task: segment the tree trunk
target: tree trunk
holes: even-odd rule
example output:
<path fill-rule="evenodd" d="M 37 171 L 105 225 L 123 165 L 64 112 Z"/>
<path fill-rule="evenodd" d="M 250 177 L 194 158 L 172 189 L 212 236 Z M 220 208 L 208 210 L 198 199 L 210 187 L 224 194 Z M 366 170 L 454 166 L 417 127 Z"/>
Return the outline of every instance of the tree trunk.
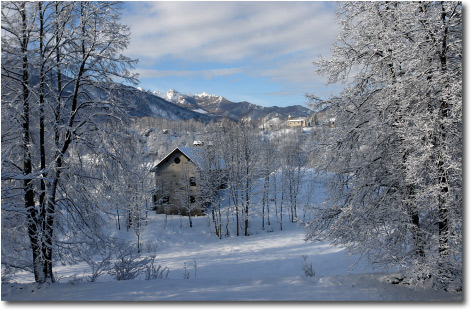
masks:
<path fill-rule="evenodd" d="M 39 127 L 40 131 L 39 135 L 40 153 L 40 168 L 41 172 L 40 188 L 39 201 L 41 213 L 41 218 L 45 218 L 45 207 L 46 187 L 46 183 L 45 179 L 47 175 L 45 172 L 46 165 L 45 144 L 44 104 L 45 104 L 44 88 L 45 88 L 44 84 L 45 74 L 44 69 L 45 63 L 44 54 L 45 54 L 43 38 L 44 36 L 44 19 L 42 7 L 42 2 L 39 0 L 38 5 L 40 27 L 39 34 L 39 42 L 40 64 L 40 70 L 39 75 L 40 79 L 39 84 Z"/>
<path fill-rule="evenodd" d="M 284 229 L 283 228 L 283 223 L 282 225 L 283 217 L 283 211 L 284 195 L 284 187 L 282 183 L 281 199 L 280 208 L 280 230 Z M 282 177 L 283 179 L 283 174 Z"/>
<path fill-rule="evenodd" d="M 236 193 L 234 193 L 233 197 L 234 201 L 236 217 L 236 235 L 238 236 L 240 235 L 239 226 L 239 216 L 238 201 L 239 203 L 238 194 Z"/>
<path fill-rule="evenodd" d="M 220 196 L 219 191 L 217 195 L 218 203 L 218 210 L 219 226 L 219 238 L 222 239 L 222 221 L 221 206 L 220 199 L 219 194 Z"/>
<path fill-rule="evenodd" d="M 117 226 L 118 230 L 122 229 L 120 227 L 120 219 L 119 210 L 118 208 L 116 209 L 117 213 Z"/>
<path fill-rule="evenodd" d="M 47 173 L 44 172 L 46 167 L 45 138 L 44 110 L 45 98 L 44 92 L 45 74 L 44 70 L 45 62 L 45 54 L 43 38 L 44 38 L 44 19 L 42 6 L 42 2 L 38 2 L 39 20 L 40 24 L 39 35 L 40 70 L 39 95 L 39 119 L 40 139 L 39 143 L 40 149 L 40 165 L 41 173 L 39 202 L 40 208 L 40 218 L 42 221 L 42 226 L 41 228 L 44 236 L 41 244 L 43 261 L 43 273 L 46 281 L 54 282 L 54 279 L 52 271 L 52 245 L 53 223 L 52 216 L 49 215 L 50 207 L 46 200 L 46 181 Z"/>
<path fill-rule="evenodd" d="M 263 192 L 262 203 L 262 230 L 266 229 L 265 228 L 265 192 Z"/>
<path fill-rule="evenodd" d="M 216 235 L 219 237 L 220 236 L 217 223 L 216 218 L 216 216 L 213 208 L 211 208 L 212 218 L 215 229 Z"/>
<path fill-rule="evenodd" d="M 270 220 L 270 207 L 269 209 L 270 201 L 269 194 L 270 186 L 270 182 L 269 180 L 270 178 L 268 173 L 267 178 L 267 191 L 266 195 L 267 207 L 267 224 L 270 225 L 271 225 Z"/>
<path fill-rule="evenodd" d="M 55 121 L 54 126 L 54 138 L 56 149 L 57 151 L 59 148 L 60 135 L 59 130 L 59 124 L 61 112 L 62 83 L 61 68 L 61 60 L 60 41 L 60 37 L 56 36 L 56 59 L 57 81 L 57 96 L 56 100 L 57 100 L 54 112 Z M 61 29 L 59 23 L 58 19 L 59 15 L 59 2 L 55 2 L 56 24 L 56 31 L 58 34 Z"/>
<path fill-rule="evenodd" d="M 28 234 L 31 245 L 33 260 L 33 271 L 36 282 L 43 283 L 44 279 L 42 264 L 39 234 L 40 225 L 37 211 L 35 206 L 34 193 L 31 175 L 32 171 L 32 163 L 30 149 L 31 140 L 30 135 L 30 109 L 29 102 L 30 96 L 29 85 L 29 73 L 28 50 L 29 36 L 27 28 L 26 6 L 24 1 L 20 5 L 20 13 L 22 25 L 21 34 L 22 69 L 23 115 L 22 131 L 23 141 L 23 174 L 26 176 L 23 181 L 25 209 L 26 210 L 28 225 Z"/>
<path fill-rule="evenodd" d="M 449 252 L 448 249 L 448 240 L 449 236 L 448 221 L 447 197 L 448 189 L 448 178 L 444 166 L 443 155 L 441 154 L 444 150 L 443 144 L 446 142 L 446 132 L 445 121 L 448 117 L 449 110 L 448 103 L 445 98 L 442 97 L 440 107 L 440 142 L 439 147 L 438 170 L 440 189 L 438 200 L 439 218 L 438 226 L 439 230 L 439 253 L 441 264 L 444 265 L 448 259 Z M 446 12 L 442 1 L 441 5 L 442 9 L 441 19 L 443 27 L 443 31 L 442 44 L 440 54 L 441 72 L 445 77 L 447 73 L 447 41 L 448 29 Z M 446 83 L 443 89 L 448 90 L 450 84 Z M 442 267 L 440 272 L 444 272 Z"/>
<path fill-rule="evenodd" d="M 274 198 L 275 210 L 275 214 L 277 220 L 278 218 L 278 207 L 277 202 L 278 204 L 277 197 L 277 185 L 276 187 L 277 181 L 277 177 L 275 174 L 275 178 L 273 183 L 274 185 Z"/>
<path fill-rule="evenodd" d="M 192 219 L 191 212 L 191 208 L 189 208 L 188 213 L 189 223 L 189 227 L 192 228 Z"/>
<path fill-rule="evenodd" d="M 246 194 L 245 201 L 245 209 L 244 228 L 244 235 L 247 236 L 248 236 L 248 232 L 249 220 L 248 215 L 249 217 L 249 205 L 250 203 L 249 198 L 250 200 L 249 191 L 249 182 L 247 177 L 246 185 L 246 189 L 245 194 Z M 248 174 L 248 171 L 247 172 Z"/>

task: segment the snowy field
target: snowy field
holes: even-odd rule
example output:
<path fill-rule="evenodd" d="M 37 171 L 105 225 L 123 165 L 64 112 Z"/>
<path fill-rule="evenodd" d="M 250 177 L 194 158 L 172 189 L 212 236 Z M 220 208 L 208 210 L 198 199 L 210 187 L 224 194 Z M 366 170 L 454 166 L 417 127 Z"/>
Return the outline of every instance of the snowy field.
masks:
<path fill-rule="evenodd" d="M 223 209 L 223 232 L 227 219 L 230 236 L 219 239 L 215 233 L 210 216 L 193 217 L 193 227 L 189 227 L 188 217 L 159 215 L 149 212 L 147 224 L 142 227 L 140 257 L 155 257 L 156 264 L 169 269 L 168 275 L 162 279 L 146 280 L 143 274 L 132 280 L 116 281 L 110 274 L 104 274 L 92 283 L 87 280 L 91 270 L 86 263 L 64 266 L 57 264 L 54 270 L 57 283 L 38 286 L 34 284 L 32 274 L 17 274 L 12 283 L 2 284 L 2 300 L 11 301 L 461 301 L 461 294 L 436 291 L 430 288 L 391 284 L 395 277 L 394 271 L 374 270 L 364 259 L 348 255 L 345 250 L 326 243 L 305 242 L 305 228 L 290 221 L 286 208 L 283 217 L 283 231 L 280 227 L 279 208 L 277 217 L 273 204 L 270 208 L 271 226 L 265 221 L 265 229 L 262 229 L 261 211 L 253 208 L 250 215 L 249 236 L 235 236 L 235 215 Z M 304 182 L 299 197 L 304 204 L 298 206 L 298 215 L 301 219 L 310 217 L 305 205 L 322 203 L 325 198 L 325 188 L 319 178 L 309 175 L 308 179 L 315 182 Z M 125 227 L 118 231 L 115 223 L 110 223 L 109 230 L 116 238 L 136 244 L 137 238 L 132 228 L 128 232 Z M 307 264 L 312 264 L 314 276 L 306 278 L 303 268 L 304 262 L 303 255 Z"/>
<path fill-rule="evenodd" d="M 88 272 L 87 265 L 63 266 L 56 266 L 56 275 L 60 280 L 56 284 L 39 286 L 29 283 L 33 280 L 27 275 L 17 280 L 24 283 L 2 284 L 2 300 L 19 301 L 169 301 L 367 301 L 457 301 L 461 299 L 461 295 L 435 291 L 430 289 L 419 288 L 413 289 L 407 286 L 390 284 L 387 280 L 393 278 L 393 274 L 375 272 L 363 261 L 347 255 L 344 250 L 325 243 L 305 243 L 304 238 L 304 229 L 294 224 L 286 223 L 283 231 L 276 229 L 272 232 L 259 230 L 256 234 L 246 237 L 231 237 L 220 240 L 209 230 L 207 217 L 194 218 L 193 228 L 188 227 L 188 221 L 186 217 L 169 216 L 165 225 L 165 215 L 152 215 L 144 232 L 143 245 L 143 255 L 155 254 L 158 264 L 168 267 L 170 271 L 166 279 L 147 280 L 141 279 L 117 281 L 106 275 L 91 283 L 84 280 Z M 315 276 L 306 278 L 302 269 L 303 263 L 303 255 L 307 256 L 306 261 L 312 265 Z M 121 237 L 131 240 L 135 236 L 133 232 L 120 231 Z M 185 264 L 187 268 L 187 280 L 184 276 Z M 351 270 L 352 265 L 356 265 L 355 269 Z"/>

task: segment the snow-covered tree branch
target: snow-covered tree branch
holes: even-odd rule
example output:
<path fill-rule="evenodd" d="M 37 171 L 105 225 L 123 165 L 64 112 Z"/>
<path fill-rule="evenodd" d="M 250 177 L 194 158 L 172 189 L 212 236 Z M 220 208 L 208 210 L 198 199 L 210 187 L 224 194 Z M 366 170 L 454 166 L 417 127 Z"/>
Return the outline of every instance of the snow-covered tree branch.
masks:
<path fill-rule="evenodd" d="M 327 101 L 335 115 L 338 126 L 322 137 L 323 142 L 315 152 L 325 152 L 324 168 L 332 176 L 330 201 L 316 211 L 307 236 L 312 239 L 327 238 L 356 252 L 367 253 L 372 262 L 384 265 L 402 265 L 414 281 L 422 281 L 432 277 L 436 286 L 461 288 L 462 266 L 461 224 L 462 208 L 462 27 L 461 2 L 351 2 L 343 4 L 338 11 L 343 31 L 332 49 L 332 57 L 316 61 L 318 73 L 326 75 L 330 82 L 346 81 L 348 85 L 340 96 Z"/>

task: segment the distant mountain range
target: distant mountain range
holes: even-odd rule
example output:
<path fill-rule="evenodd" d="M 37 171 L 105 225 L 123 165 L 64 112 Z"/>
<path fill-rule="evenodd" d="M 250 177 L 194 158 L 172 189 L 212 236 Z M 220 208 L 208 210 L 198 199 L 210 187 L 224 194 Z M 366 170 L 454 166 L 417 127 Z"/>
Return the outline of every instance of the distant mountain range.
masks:
<path fill-rule="evenodd" d="M 169 89 L 165 94 L 157 91 L 152 92 L 154 95 L 181 107 L 212 117 L 226 117 L 237 121 L 242 119 L 251 120 L 266 120 L 275 118 L 286 119 L 290 116 L 293 117 L 303 117 L 311 115 L 312 111 L 305 107 L 298 105 L 283 107 L 265 107 L 253 104 L 246 101 L 240 102 L 233 102 L 221 96 L 209 94 L 205 92 L 200 94 L 188 95 L 183 94 L 173 89 Z"/>
<path fill-rule="evenodd" d="M 184 95 L 175 90 L 171 89 L 164 94 L 157 91 L 153 92 L 121 84 L 114 84 L 124 96 L 120 99 L 126 104 L 129 115 L 136 117 L 146 117 L 144 116 L 174 120 L 184 120 L 193 119 L 205 122 L 227 118 L 237 121 L 242 120 L 250 120 L 255 121 L 262 120 L 266 121 L 277 118 L 283 120 L 288 119 L 288 116 L 294 117 L 303 117 L 311 115 L 312 111 L 305 107 L 298 105 L 283 107 L 266 107 L 260 106 L 247 102 L 232 102 L 221 96 L 211 95 L 204 92 L 200 94 L 190 95 Z M 89 93 L 93 97 L 102 99 L 106 99 L 106 94 L 98 89 L 88 89 Z"/>
<path fill-rule="evenodd" d="M 125 99 L 130 107 L 128 112 L 132 116 L 142 117 L 147 116 L 172 120 L 178 120 L 182 119 L 184 120 L 193 119 L 208 122 L 213 119 L 218 119 L 221 117 L 207 115 L 204 113 L 200 113 L 173 103 L 162 98 L 150 92 L 123 85 L 126 94 L 127 94 Z"/>
<path fill-rule="evenodd" d="M 256 105 L 245 101 L 241 102 L 232 102 L 222 96 L 212 95 L 205 92 L 193 95 L 185 95 L 173 89 L 168 90 L 165 94 L 157 91 L 153 92 L 118 83 L 109 87 L 111 87 L 122 94 L 121 99 L 127 106 L 127 112 L 130 116 L 139 117 L 152 117 L 173 120 L 184 120 L 193 119 L 205 122 L 227 118 L 237 121 L 242 120 L 268 120 L 276 118 L 282 119 L 288 119 L 288 116 L 295 117 L 303 117 L 311 115 L 312 111 L 305 107 L 298 105 L 283 107 L 265 107 Z M 107 95 L 102 89 L 91 87 L 87 89 L 88 96 L 97 100 L 107 100 Z M 31 76 L 32 85 L 39 83 L 38 73 L 34 72 Z M 72 91 L 72 83 L 64 91 L 63 95 L 69 95 Z M 63 81 L 70 79 L 64 75 Z"/>

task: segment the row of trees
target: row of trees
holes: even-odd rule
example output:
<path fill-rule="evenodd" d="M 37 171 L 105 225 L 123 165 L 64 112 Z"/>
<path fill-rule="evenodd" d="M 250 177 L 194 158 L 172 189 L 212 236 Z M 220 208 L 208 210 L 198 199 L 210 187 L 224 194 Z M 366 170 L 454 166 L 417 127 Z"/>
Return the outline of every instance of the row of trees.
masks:
<path fill-rule="evenodd" d="M 126 48 L 129 41 L 129 31 L 127 27 L 119 23 L 119 6 L 114 2 L 41 2 L 2 2 L 2 55 L 1 68 L 2 126 L 2 265 L 30 270 L 34 273 L 35 282 L 54 282 L 52 264 L 54 259 L 76 259 L 73 251 L 104 238 L 100 231 L 103 224 L 103 198 L 111 193 L 106 193 L 106 186 L 115 181 L 113 176 L 106 175 L 107 169 L 100 169 L 114 163 L 127 172 L 122 151 L 118 146 L 127 134 L 122 125 L 124 121 L 122 99 L 125 95 L 112 82 L 117 79 L 131 83 L 137 80 L 129 71 L 136 62 L 118 53 Z"/>
<path fill-rule="evenodd" d="M 431 279 L 437 287 L 460 289 L 462 276 L 462 18 L 462 4 L 458 2 L 349 2 L 341 5 L 338 11 L 342 28 L 339 38 L 332 48 L 332 57 L 327 60 L 321 58 L 316 61 L 318 73 L 328 76 L 330 82 L 347 81 L 348 85 L 340 96 L 323 101 L 311 96 L 314 106 L 329 106 L 336 116 L 337 128 L 320 137 L 316 153 L 323 154 L 323 169 L 331 174 L 330 198 L 324 205 L 315 209 L 308 236 L 312 239 L 328 239 L 351 250 L 368 256 L 373 263 L 389 266 L 403 266 L 410 281 L 419 282 Z"/>
<path fill-rule="evenodd" d="M 300 131 L 288 130 L 271 136 L 254 127 L 248 123 L 241 123 L 227 122 L 208 131 L 207 139 L 212 145 L 208 147 L 203 147 L 203 166 L 201 170 L 201 184 L 203 195 L 203 203 L 212 206 L 210 210 L 216 233 L 222 238 L 224 222 L 225 234 L 229 235 L 229 217 L 235 217 L 236 235 L 249 235 L 250 219 L 253 214 L 261 213 L 262 223 L 262 230 L 267 225 L 271 225 L 273 220 L 283 228 L 283 213 L 287 213 L 291 222 L 295 221 L 299 207 L 298 200 L 302 183 L 306 181 L 305 174 L 307 167 L 306 152 L 303 146 L 305 138 Z M 226 213 L 225 220 L 222 212 Z M 222 211 L 223 206 L 227 207 Z M 269 209 L 274 206 L 274 210 Z"/>

